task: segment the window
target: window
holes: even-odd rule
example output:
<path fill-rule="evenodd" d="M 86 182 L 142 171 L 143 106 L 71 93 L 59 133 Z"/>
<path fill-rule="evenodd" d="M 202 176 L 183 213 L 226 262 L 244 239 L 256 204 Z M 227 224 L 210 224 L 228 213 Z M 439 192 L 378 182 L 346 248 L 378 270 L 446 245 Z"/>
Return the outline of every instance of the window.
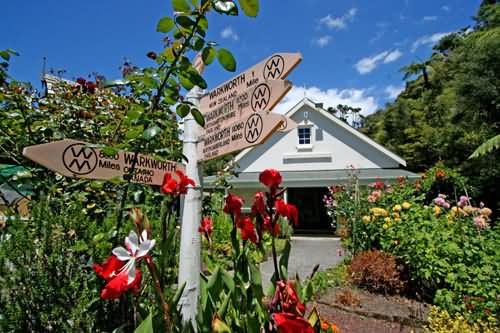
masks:
<path fill-rule="evenodd" d="M 310 145 L 311 143 L 311 127 L 299 127 L 298 129 L 298 133 L 299 145 Z"/>

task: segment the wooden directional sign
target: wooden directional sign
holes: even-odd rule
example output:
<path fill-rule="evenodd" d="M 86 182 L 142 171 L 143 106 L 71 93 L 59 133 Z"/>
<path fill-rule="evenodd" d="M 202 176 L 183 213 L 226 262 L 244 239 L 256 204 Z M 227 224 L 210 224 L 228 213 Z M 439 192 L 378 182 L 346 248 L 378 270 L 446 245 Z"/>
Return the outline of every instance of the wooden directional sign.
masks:
<path fill-rule="evenodd" d="M 200 109 L 204 115 L 205 121 L 205 127 L 204 125 L 205 134 L 209 134 L 237 120 L 256 112 L 265 111 L 270 111 L 284 96 L 291 88 L 292 84 L 288 81 L 280 80 L 269 80 L 239 93 L 233 98 L 226 102 L 215 107 L 210 108 L 207 104 L 201 104 Z"/>
<path fill-rule="evenodd" d="M 201 101 L 202 105 L 208 105 L 209 109 L 224 103 L 235 97 L 240 93 L 247 89 L 262 83 L 268 80 L 283 80 L 295 67 L 302 59 L 301 53 L 277 53 L 267 58 L 233 78 L 223 83 L 209 92 Z"/>
<path fill-rule="evenodd" d="M 87 143 L 75 140 L 66 139 L 49 143 L 25 147 L 23 151 L 24 156 L 49 169 L 68 177 L 72 177 L 101 180 L 108 180 L 117 177 L 122 177 L 130 172 L 135 154 L 131 152 L 120 151 L 113 156 L 106 156 L 100 149 L 91 147 Z M 135 170 L 132 178 L 132 182 L 154 185 L 162 185 L 164 173 L 172 173 L 173 177 L 177 178 L 175 171 L 180 170 L 184 171 L 184 165 L 177 162 L 156 160 L 151 157 L 146 155 L 138 154 Z"/>
<path fill-rule="evenodd" d="M 288 132 L 298 127 L 298 124 L 290 118 L 283 115 L 282 116 L 282 121 L 281 125 L 278 130 L 280 132 Z"/>
<path fill-rule="evenodd" d="M 213 133 L 204 135 L 201 140 L 198 153 L 202 160 L 209 160 L 232 152 L 263 143 L 281 124 L 283 120 L 281 115 L 264 112 L 257 112 L 249 115 L 217 130 Z"/>

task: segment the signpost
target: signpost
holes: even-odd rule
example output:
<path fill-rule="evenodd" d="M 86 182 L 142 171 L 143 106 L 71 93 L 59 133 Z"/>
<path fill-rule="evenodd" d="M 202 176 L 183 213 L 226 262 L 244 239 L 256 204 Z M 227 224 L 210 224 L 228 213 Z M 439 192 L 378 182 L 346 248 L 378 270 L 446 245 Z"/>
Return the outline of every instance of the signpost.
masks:
<path fill-rule="evenodd" d="M 114 156 L 108 156 L 103 153 L 101 149 L 91 147 L 88 143 L 70 139 L 66 139 L 49 143 L 25 147 L 23 151 L 24 156 L 39 164 L 44 166 L 49 169 L 68 177 L 102 180 L 109 180 L 116 177 L 122 177 L 130 172 L 133 163 L 134 153 L 123 151 L 118 151 Z M 158 160 L 146 155 L 138 154 L 134 172 L 131 181 L 136 183 L 140 183 L 150 185 L 162 185 L 163 179 L 165 173 L 171 173 L 174 178 L 178 178 L 174 171 L 179 170 L 184 171 L 184 165 L 173 161 L 164 161 Z"/>
<path fill-rule="evenodd" d="M 302 58 L 301 53 L 276 53 L 267 58 L 233 78 L 225 82 L 208 92 L 207 96 L 202 99 L 201 103 L 202 107 L 207 104 L 211 108 L 218 104 L 223 103 L 237 96 L 239 92 L 252 87 L 269 80 L 284 80 L 290 72 L 301 62 Z"/>
<path fill-rule="evenodd" d="M 227 124 L 215 131 L 202 137 L 198 150 L 199 155 L 202 160 L 209 160 L 232 152 L 263 143 L 275 130 L 279 128 L 283 120 L 282 115 L 264 112 L 257 112 L 249 115 L 232 123 Z"/>
<path fill-rule="evenodd" d="M 283 97 L 292 87 L 290 81 L 273 80 L 262 83 L 249 89 L 240 92 L 233 98 L 223 103 L 217 103 L 212 107 L 208 107 L 208 98 L 201 99 L 200 109 L 205 119 L 204 134 L 210 134 L 225 126 L 237 120 L 245 117 L 253 113 L 263 111 L 270 111 Z"/>

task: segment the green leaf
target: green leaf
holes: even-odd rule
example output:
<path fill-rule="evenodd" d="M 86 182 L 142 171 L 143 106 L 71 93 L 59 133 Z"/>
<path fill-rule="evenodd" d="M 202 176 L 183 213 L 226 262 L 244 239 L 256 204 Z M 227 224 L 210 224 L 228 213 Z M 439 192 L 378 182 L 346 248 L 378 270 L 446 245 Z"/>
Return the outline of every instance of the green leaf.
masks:
<path fill-rule="evenodd" d="M 194 83 L 186 76 L 181 74 L 180 76 L 179 74 L 179 82 L 182 86 L 184 88 L 187 90 L 191 90 L 194 86 Z"/>
<path fill-rule="evenodd" d="M 184 290 L 186 285 L 186 282 L 184 282 L 180 288 L 179 287 L 171 302 L 173 308 L 176 308 Z"/>
<path fill-rule="evenodd" d="M 496 135 L 485 142 L 478 147 L 469 158 L 469 159 L 484 156 L 496 150 L 500 149 L 500 135 Z"/>
<path fill-rule="evenodd" d="M 239 0 L 240 5 L 243 11 L 247 16 L 251 17 L 255 17 L 258 15 L 259 9 L 259 0 Z"/>
<path fill-rule="evenodd" d="M 208 21 L 205 16 L 201 16 L 198 23 L 198 27 L 204 30 L 204 31 L 208 30 Z"/>
<path fill-rule="evenodd" d="M 189 13 L 191 9 L 190 5 L 184 0 L 172 0 L 172 4 L 174 11 L 184 13 Z"/>
<path fill-rule="evenodd" d="M 192 110 L 191 108 L 191 113 L 193 116 L 195 120 L 199 125 L 203 127 L 205 124 L 205 120 L 201 112 L 197 109 L 193 108 Z"/>
<path fill-rule="evenodd" d="M 156 30 L 159 32 L 166 33 L 170 31 L 174 26 L 175 25 L 173 20 L 169 17 L 165 17 L 161 18 L 157 25 L 157 26 Z"/>
<path fill-rule="evenodd" d="M 287 279 L 287 273 L 289 257 L 290 251 L 291 249 L 291 245 L 289 240 L 287 240 L 281 256 L 279 262 L 279 267 L 280 271 L 281 279 Z"/>
<path fill-rule="evenodd" d="M 161 131 L 161 129 L 156 125 L 154 125 L 145 130 L 143 134 L 144 139 L 149 140 L 150 140 L 160 133 Z"/>
<path fill-rule="evenodd" d="M 176 113 L 182 118 L 186 117 L 189 113 L 190 111 L 190 107 L 186 104 L 179 104 L 176 109 Z"/>
<path fill-rule="evenodd" d="M 202 52 L 202 58 L 203 62 L 207 65 L 211 64 L 215 58 L 216 54 L 216 52 L 214 48 L 210 46 L 208 46 L 204 48 Z"/>
<path fill-rule="evenodd" d="M 197 37 L 193 40 L 195 41 L 192 43 L 194 51 L 200 51 L 203 47 L 205 43 L 205 40 L 203 38 Z"/>
<path fill-rule="evenodd" d="M 229 302 L 231 298 L 232 292 L 231 294 L 231 290 L 226 296 L 221 306 L 217 312 L 218 316 L 224 318 L 227 310 L 228 308 Z"/>
<path fill-rule="evenodd" d="M 101 150 L 105 156 L 110 157 L 112 157 L 116 155 L 119 151 L 119 150 L 113 147 L 105 146 L 107 147 L 103 147 Z"/>
<path fill-rule="evenodd" d="M 177 16 L 175 20 L 181 26 L 188 29 L 192 27 L 195 23 L 192 19 L 187 16 L 181 15 L 182 16 Z"/>
<path fill-rule="evenodd" d="M 145 320 L 143 320 L 139 326 L 135 329 L 134 333 L 154 333 L 153 326 L 152 317 L 152 313 L 149 313 Z"/>
<path fill-rule="evenodd" d="M 236 68 L 236 61 L 234 57 L 230 51 L 224 48 L 220 48 L 217 52 L 217 58 L 220 64 L 227 70 L 231 72 L 235 72 Z"/>

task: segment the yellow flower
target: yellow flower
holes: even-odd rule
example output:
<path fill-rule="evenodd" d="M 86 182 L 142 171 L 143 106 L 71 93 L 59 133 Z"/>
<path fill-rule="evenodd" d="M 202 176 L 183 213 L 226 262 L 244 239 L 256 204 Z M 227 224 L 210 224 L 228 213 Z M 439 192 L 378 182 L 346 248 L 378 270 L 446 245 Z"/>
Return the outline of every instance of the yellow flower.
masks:
<path fill-rule="evenodd" d="M 480 210 L 480 214 L 485 216 L 488 217 L 492 214 L 492 210 L 489 208 L 485 207 L 481 209 Z"/>
<path fill-rule="evenodd" d="M 392 216 L 396 219 L 399 219 L 400 218 L 400 214 L 398 212 L 394 212 L 393 214 L 392 212 Z"/>
<path fill-rule="evenodd" d="M 404 203 L 403 201 L 402 208 L 406 210 L 410 208 L 411 206 L 411 204 L 410 203 L 405 201 Z"/>
<path fill-rule="evenodd" d="M 388 229 L 389 227 L 390 226 L 386 223 L 384 223 L 382 227 L 384 228 L 382 229 Z"/>
<path fill-rule="evenodd" d="M 434 206 L 433 211 L 435 216 L 439 216 L 440 215 L 442 211 L 440 207 L 438 206 Z"/>
<path fill-rule="evenodd" d="M 388 224 L 392 223 L 391 222 L 391 221 L 390 217 L 386 217 L 385 219 L 384 217 L 384 222 Z"/>
<path fill-rule="evenodd" d="M 400 222 L 401 220 L 401 218 L 397 217 L 399 218 L 395 218 L 394 221 L 396 222 Z"/>
<path fill-rule="evenodd" d="M 402 210 L 402 206 L 399 204 L 397 204 L 392 208 L 393 212 L 398 212 Z"/>
<path fill-rule="evenodd" d="M 370 210 L 373 215 L 376 216 L 384 216 L 384 217 L 388 216 L 388 212 L 385 209 L 381 208 L 371 208 Z"/>
<path fill-rule="evenodd" d="M 371 217 L 367 215 L 366 215 L 362 217 L 362 221 L 366 224 L 367 224 L 371 221 Z"/>
<path fill-rule="evenodd" d="M 466 214 L 465 214 L 466 216 L 471 214 L 475 212 L 476 208 L 473 207 L 469 205 L 468 205 L 464 207 L 463 210 Z"/>

